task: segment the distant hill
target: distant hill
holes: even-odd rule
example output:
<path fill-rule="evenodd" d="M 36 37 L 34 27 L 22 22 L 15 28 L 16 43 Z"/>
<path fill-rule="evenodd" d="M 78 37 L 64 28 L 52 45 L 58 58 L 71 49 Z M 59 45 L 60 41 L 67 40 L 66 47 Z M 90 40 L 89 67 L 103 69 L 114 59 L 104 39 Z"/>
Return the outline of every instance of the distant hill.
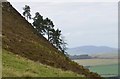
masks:
<path fill-rule="evenodd" d="M 83 65 L 78 65 L 78 64 L 72 61 L 61 52 L 56 49 L 48 40 L 41 35 L 37 33 L 29 22 L 23 17 L 21 15 L 9 2 L 3 2 L 2 5 L 2 49 L 12 53 L 28 59 L 42 64 L 51 66 L 55 68 L 59 68 L 63 70 L 68 70 L 77 73 L 86 77 L 88 77 L 92 79 L 96 79 L 97 76 L 97 79 L 101 79 L 99 75 L 96 73 L 91 72 L 87 69 L 82 66 Z M 46 71 L 45 73 L 47 73 Z"/>
<path fill-rule="evenodd" d="M 113 53 L 115 55 L 117 55 L 117 48 L 113 48 L 105 46 L 80 46 L 82 47 L 70 48 L 67 50 L 68 54 L 73 55 L 78 55 L 87 54 L 91 56 L 101 56 L 99 55 L 104 56 L 106 53 L 109 57 L 110 54 L 112 57 Z"/>

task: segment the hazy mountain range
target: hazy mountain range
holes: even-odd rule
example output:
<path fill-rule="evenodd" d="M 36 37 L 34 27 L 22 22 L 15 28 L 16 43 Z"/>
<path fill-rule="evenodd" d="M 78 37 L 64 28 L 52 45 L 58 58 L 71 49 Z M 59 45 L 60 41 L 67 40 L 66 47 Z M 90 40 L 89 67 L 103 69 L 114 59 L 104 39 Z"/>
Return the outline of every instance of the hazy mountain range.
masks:
<path fill-rule="evenodd" d="M 71 55 L 82 55 L 87 54 L 91 56 L 95 56 L 94 57 L 96 56 L 99 57 L 97 56 L 102 57 L 109 57 L 107 58 L 112 57 L 117 57 L 118 55 L 117 50 L 118 52 L 117 48 L 115 48 L 104 46 L 79 46 L 81 47 L 69 48 L 67 50 L 68 54 Z"/>

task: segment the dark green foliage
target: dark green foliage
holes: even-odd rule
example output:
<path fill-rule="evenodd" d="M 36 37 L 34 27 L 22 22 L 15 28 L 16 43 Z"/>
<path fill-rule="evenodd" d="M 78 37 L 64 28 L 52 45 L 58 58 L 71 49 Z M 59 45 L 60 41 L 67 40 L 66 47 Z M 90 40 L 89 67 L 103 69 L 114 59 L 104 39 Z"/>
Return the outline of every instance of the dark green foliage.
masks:
<path fill-rule="evenodd" d="M 46 32 L 46 34 L 48 37 L 48 41 L 49 41 L 51 37 L 50 38 L 51 35 L 50 34 L 54 28 L 54 25 L 52 21 L 48 18 L 46 18 L 45 20 L 44 18 L 43 24 L 45 28 L 44 28 Z"/>
<path fill-rule="evenodd" d="M 61 30 L 57 29 L 58 30 L 53 29 L 51 35 L 51 37 L 50 42 L 55 46 L 57 46 L 55 47 L 59 49 L 60 48 L 60 44 L 62 44 L 61 40 L 62 41 L 61 37 L 60 39 L 61 34 Z"/>
<path fill-rule="evenodd" d="M 67 53 L 65 52 L 66 48 L 66 44 L 68 43 L 64 43 L 66 42 L 62 39 L 61 34 L 62 36 L 61 31 L 62 30 L 57 29 L 56 31 L 54 28 L 53 20 L 52 22 L 49 18 L 43 19 L 43 15 L 42 17 L 38 11 L 37 13 L 36 11 L 35 16 L 33 19 L 33 25 L 34 27 L 38 33 L 38 34 L 47 35 L 47 37 L 48 41 L 54 45 L 57 49 L 64 53 Z"/>
<path fill-rule="evenodd" d="M 36 11 L 35 16 L 33 19 L 34 22 L 33 23 L 34 28 L 38 31 L 37 32 L 43 35 L 44 35 L 45 31 L 45 27 L 43 23 L 43 16 L 40 15 L 38 11 L 37 13 Z"/>
<path fill-rule="evenodd" d="M 26 18 L 27 16 L 27 20 L 30 19 L 31 19 L 30 8 L 28 5 L 24 5 L 26 6 L 22 9 L 24 10 L 23 14 Z"/>

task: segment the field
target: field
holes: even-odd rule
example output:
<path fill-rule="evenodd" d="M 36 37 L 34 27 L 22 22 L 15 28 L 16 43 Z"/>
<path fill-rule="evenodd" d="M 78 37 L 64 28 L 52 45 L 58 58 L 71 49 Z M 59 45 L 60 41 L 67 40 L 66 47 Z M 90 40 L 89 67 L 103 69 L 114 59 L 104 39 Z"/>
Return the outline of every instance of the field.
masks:
<path fill-rule="evenodd" d="M 118 63 L 118 59 L 82 59 L 78 60 L 73 60 L 76 62 L 84 66 L 92 66 L 99 65 L 103 65 L 116 64 Z"/>
<path fill-rule="evenodd" d="M 118 74 L 118 59 L 82 59 L 80 60 L 73 60 L 76 62 L 80 64 L 81 65 L 85 66 L 85 67 L 90 69 L 90 71 L 95 72 L 96 72 L 102 76 L 104 77 L 108 77 L 117 76 Z"/>
<path fill-rule="evenodd" d="M 41 64 L 37 62 L 34 62 L 25 58 L 21 57 L 17 55 L 12 54 L 12 53 L 5 50 L 3 50 L 2 56 L 3 60 L 2 58 L 3 62 L 2 75 L 4 77 L 77 77 L 75 76 L 80 77 L 84 77 L 81 75 L 79 75 L 70 71 L 64 71 L 60 69 L 55 68 Z"/>
<path fill-rule="evenodd" d="M 102 76 L 104 77 L 108 77 L 117 76 L 118 74 L 118 64 L 113 64 L 109 65 L 104 65 L 92 66 L 89 68 L 91 71 L 96 72 Z"/>

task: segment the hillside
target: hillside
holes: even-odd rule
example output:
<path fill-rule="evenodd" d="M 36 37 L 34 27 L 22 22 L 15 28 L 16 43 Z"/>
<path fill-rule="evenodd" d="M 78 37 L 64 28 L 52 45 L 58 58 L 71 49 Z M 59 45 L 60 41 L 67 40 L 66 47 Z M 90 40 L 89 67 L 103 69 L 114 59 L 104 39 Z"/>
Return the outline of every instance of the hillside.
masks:
<path fill-rule="evenodd" d="M 28 59 L 21 57 L 17 55 L 13 54 L 12 53 L 5 50 L 3 50 L 3 77 L 34 77 L 32 76 L 37 77 L 82 77 L 82 75 L 79 75 L 70 71 L 63 71 L 60 69 L 55 68 L 41 64 L 37 62 L 34 62 Z"/>
<path fill-rule="evenodd" d="M 86 70 L 83 66 L 78 65 L 78 64 L 72 61 L 64 55 L 64 54 L 59 51 L 51 44 L 41 35 L 40 34 L 39 36 L 33 28 L 31 24 L 26 21 L 24 17 L 23 17 L 14 9 L 10 3 L 6 2 L 2 3 L 2 21 L 3 19 L 2 26 L 2 46 L 4 50 L 5 50 L 29 59 L 34 61 L 37 62 L 54 67 L 59 68 L 61 68 L 63 70 L 69 70 L 75 72 L 79 74 L 86 75 L 84 76 L 88 77 L 92 79 L 101 79 L 98 74 L 90 72 L 87 68 Z"/>

